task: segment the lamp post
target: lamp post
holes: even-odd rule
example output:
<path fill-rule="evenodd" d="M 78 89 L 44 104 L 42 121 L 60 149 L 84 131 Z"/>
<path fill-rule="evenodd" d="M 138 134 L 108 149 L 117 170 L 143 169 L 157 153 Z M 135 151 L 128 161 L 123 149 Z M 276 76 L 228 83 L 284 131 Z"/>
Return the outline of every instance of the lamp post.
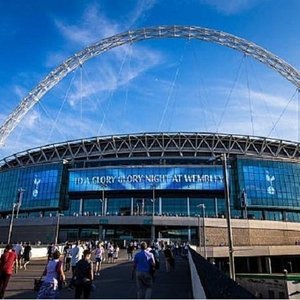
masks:
<path fill-rule="evenodd" d="M 18 205 L 15 203 L 13 203 L 11 218 L 10 223 L 8 235 L 8 239 L 7 244 L 10 244 L 12 232 L 13 226 L 14 215 L 15 207 Z"/>
<path fill-rule="evenodd" d="M 19 188 L 18 190 L 17 197 L 17 201 L 14 203 L 13 204 L 11 217 L 9 229 L 8 235 L 8 239 L 7 244 L 10 244 L 12 234 L 14 218 L 15 208 L 17 208 L 16 217 L 17 218 L 18 218 L 19 210 L 22 202 L 23 196 L 23 194 L 25 190 L 23 188 Z"/>
<path fill-rule="evenodd" d="M 202 245 L 201 230 L 200 215 L 199 213 L 198 218 L 198 232 L 199 246 L 199 250 L 201 256 L 202 254 Z"/>
<path fill-rule="evenodd" d="M 100 201 L 102 203 L 102 207 L 101 209 L 102 213 L 102 217 L 105 213 L 105 205 L 106 207 L 105 202 L 105 188 L 108 186 L 104 183 L 100 183 L 100 184 L 102 188 L 102 195 Z"/>
<path fill-rule="evenodd" d="M 224 184 L 225 198 L 227 214 L 226 217 L 227 222 L 227 226 L 229 254 L 229 266 L 230 278 L 234 280 L 235 280 L 235 266 L 234 259 L 233 240 L 231 222 L 231 217 L 230 200 L 229 185 L 229 181 L 227 163 L 227 158 L 225 153 L 224 152 L 221 156 L 223 168 L 224 178 Z"/>
<path fill-rule="evenodd" d="M 99 201 L 101 204 L 100 203 L 101 207 L 101 216 L 103 216 L 103 199 L 101 198 L 100 197 Z"/>
<path fill-rule="evenodd" d="M 56 246 L 58 242 L 59 230 L 60 216 L 64 216 L 64 214 L 57 212 L 57 218 L 56 229 L 55 240 L 55 244 Z"/>
<path fill-rule="evenodd" d="M 205 206 L 202 202 L 202 204 L 197 205 L 197 207 L 201 207 L 202 209 L 202 223 L 203 229 L 202 227 L 203 235 L 203 240 L 204 256 L 206 260 L 207 258 L 207 252 L 206 239 L 206 235 L 205 218 Z M 200 232 L 200 221 L 199 224 L 199 236 L 201 235 Z M 200 244 L 200 240 L 199 238 L 199 242 Z"/>
<path fill-rule="evenodd" d="M 18 218 L 20 207 L 22 203 L 23 195 L 23 194 L 25 190 L 26 189 L 20 188 L 18 190 L 18 195 L 17 204 L 16 202 L 17 207 L 16 218 Z"/>
<path fill-rule="evenodd" d="M 155 189 L 156 187 L 154 183 L 152 186 L 152 217 L 156 216 L 155 215 Z"/>

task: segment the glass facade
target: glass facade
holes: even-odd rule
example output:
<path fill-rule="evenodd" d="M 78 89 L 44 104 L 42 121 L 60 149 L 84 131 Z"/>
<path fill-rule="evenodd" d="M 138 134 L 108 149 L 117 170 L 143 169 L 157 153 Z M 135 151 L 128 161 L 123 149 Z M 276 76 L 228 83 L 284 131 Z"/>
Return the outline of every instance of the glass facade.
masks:
<path fill-rule="evenodd" d="M 240 191 L 246 192 L 246 205 L 249 207 L 270 207 L 285 208 L 295 210 L 299 209 L 300 205 L 300 165 L 295 163 L 279 161 L 272 161 L 249 159 L 240 159 L 237 161 L 238 171 L 238 178 Z M 273 216 L 274 219 L 278 219 L 278 216 Z"/>
<path fill-rule="evenodd" d="M 62 177 L 63 173 L 63 164 L 45 164 L 45 165 L 25 167 L 6 171 L 0 173 L 0 211 L 11 211 L 13 203 L 21 201 L 21 210 L 27 210 L 43 208 L 59 208 L 60 204 L 60 198 L 63 185 Z M 18 193 L 22 188 L 22 200 L 19 193 Z"/>
<path fill-rule="evenodd" d="M 24 189 L 21 206 L 20 217 L 48 216 L 54 210 L 61 210 L 65 215 L 76 216 L 82 215 L 89 216 L 99 216 L 103 215 L 114 216 L 160 215 L 165 216 L 195 216 L 202 215 L 200 204 L 204 204 L 206 217 L 226 217 L 226 211 L 224 195 L 224 180 L 222 166 L 218 165 L 142 166 L 103 167 L 84 169 L 68 169 L 61 163 L 52 163 L 8 170 L 0 173 L 0 211 L 4 216 L 11 212 L 13 203 L 17 202 L 19 189 Z M 241 157 L 237 157 L 228 161 L 230 189 L 231 214 L 233 218 L 249 218 L 300 222 L 300 164 L 286 161 L 267 160 Z"/>

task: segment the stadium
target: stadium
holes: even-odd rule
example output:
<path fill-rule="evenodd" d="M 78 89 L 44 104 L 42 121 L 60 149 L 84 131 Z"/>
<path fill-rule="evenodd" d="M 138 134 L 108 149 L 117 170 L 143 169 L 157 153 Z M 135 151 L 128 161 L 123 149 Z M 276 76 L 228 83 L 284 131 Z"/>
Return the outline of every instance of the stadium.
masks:
<path fill-rule="evenodd" d="M 8 216 L 12 214 L 13 200 L 18 209 L 18 217 L 14 222 L 13 240 L 31 240 L 34 231 L 35 241 L 46 243 L 54 241 L 57 228 L 59 230 L 58 241 L 95 239 L 122 241 L 145 239 L 149 240 L 166 239 L 194 244 L 198 244 L 203 235 L 203 208 L 205 208 L 205 239 L 209 256 L 216 257 L 216 251 L 225 250 L 221 245 L 227 245 L 226 206 L 224 171 L 224 162 L 221 155 L 226 154 L 230 189 L 230 204 L 234 246 L 261 246 L 259 248 L 275 246 L 290 246 L 298 251 L 296 244 L 300 236 L 299 211 L 300 188 L 299 151 L 299 144 L 278 140 L 270 140 L 256 137 L 201 133 L 148 134 L 111 136 L 72 141 L 61 144 L 50 145 L 16 154 L 6 158 L 1 163 L 1 240 L 5 242 L 9 228 Z"/>
<path fill-rule="evenodd" d="M 0 241 L 26 241 L 46 243 L 76 240 L 112 240 L 124 244 L 132 240 L 163 240 L 198 245 L 202 254 L 219 264 L 220 268 L 227 269 L 228 247 L 232 239 L 237 266 L 238 272 L 280 272 L 285 268 L 300 272 L 299 256 L 300 226 L 300 154 L 299 143 L 285 140 L 244 135 L 192 132 L 164 132 L 160 133 L 142 133 L 92 137 L 42 146 L 11 155 L 0 161 Z M 2 143 L 16 126 L 20 118 L 50 89 L 73 69 L 78 67 L 86 60 L 120 44 L 142 39 L 169 37 L 192 37 L 215 42 L 242 51 L 265 63 L 299 87 L 299 72 L 281 60 L 255 45 L 223 33 L 203 31 L 196 27 L 170 26 L 139 30 L 104 40 L 69 59 L 52 72 L 26 97 L 0 130 Z"/>

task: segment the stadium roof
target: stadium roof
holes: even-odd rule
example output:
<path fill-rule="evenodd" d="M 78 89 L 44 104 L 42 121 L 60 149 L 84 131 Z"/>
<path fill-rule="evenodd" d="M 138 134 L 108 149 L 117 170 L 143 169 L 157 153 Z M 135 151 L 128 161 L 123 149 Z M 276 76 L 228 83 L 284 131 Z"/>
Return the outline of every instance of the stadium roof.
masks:
<path fill-rule="evenodd" d="M 12 168 L 51 162 L 66 162 L 86 160 L 91 161 L 110 159 L 157 158 L 177 157 L 188 158 L 199 158 L 216 156 L 222 153 L 226 153 L 229 155 L 240 155 L 251 156 L 274 159 L 285 159 L 299 161 L 300 157 L 299 143 L 288 141 L 243 135 L 221 134 L 217 133 L 177 132 L 175 133 L 144 133 L 95 137 L 68 141 L 60 143 L 47 145 L 40 147 L 34 148 L 8 156 L 0 161 L 0 166 L 2 170 Z"/>

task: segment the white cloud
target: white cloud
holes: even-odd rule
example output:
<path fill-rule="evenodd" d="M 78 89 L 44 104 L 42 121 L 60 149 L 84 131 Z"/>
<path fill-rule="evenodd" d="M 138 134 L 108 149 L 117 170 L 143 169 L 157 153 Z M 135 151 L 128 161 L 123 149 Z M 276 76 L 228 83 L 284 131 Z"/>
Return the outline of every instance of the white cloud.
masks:
<path fill-rule="evenodd" d="M 201 0 L 201 2 L 210 6 L 211 6 L 221 13 L 228 15 L 238 14 L 247 10 L 248 10 L 261 3 L 264 0 Z"/>
<path fill-rule="evenodd" d="M 140 76 L 148 70 L 155 67 L 162 59 L 161 54 L 141 46 L 128 46 L 127 49 L 123 48 L 121 50 L 114 53 L 111 58 L 101 62 L 101 64 L 94 64 L 92 70 L 91 70 L 83 64 L 83 84 L 79 78 L 74 82 L 74 86 L 68 100 L 70 105 L 73 107 L 77 105 L 81 100 L 89 100 L 92 96 L 101 95 L 105 98 L 102 94 L 108 92 L 112 93 L 120 88 L 128 85 L 131 81 Z M 134 60 L 134 66 L 128 66 L 129 60 Z M 121 57 L 120 52 L 122 52 L 123 57 Z"/>
<path fill-rule="evenodd" d="M 67 24 L 63 21 L 59 20 L 55 20 L 55 23 L 58 29 L 65 38 L 69 41 L 75 42 L 75 43 L 86 46 L 103 38 L 109 37 L 123 31 L 127 28 L 131 28 L 139 19 L 144 17 L 146 12 L 154 6 L 156 2 L 155 0 L 146 0 L 144 1 L 138 1 L 134 9 L 128 11 L 128 15 L 123 16 L 122 21 L 114 21 L 113 19 L 109 19 L 100 9 L 99 5 L 93 4 L 87 7 L 83 14 L 79 25 L 73 25 Z"/>
<path fill-rule="evenodd" d="M 26 115 L 23 122 L 22 123 L 22 127 L 29 128 L 29 129 L 36 128 L 37 124 L 40 120 L 40 112 L 39 114 L 36 110 L 32 110 L 31 112 Z"/>
<path fill-rule="evenodd" d="M 150 68 L 158 64 L 160 57 L 158 53 L 147 48 L 135 45 L 134 49 L 131 45 L 125 45 L 122 47 L 116 47 L 113 51 L 109 51 L 110 58 L 101 63 L 101 68 L 95 64 L 93 74 L 89 76 L 89 81 L 84 83 L 84 87 L 82 87 L 78 79 L 74 84 L 71 94 L 68 100 L 70 105 L 74 108 L 77 103 L 94 95 L 105 92 L 112 92 L 121 87 L 124 86 Z M 112 36 L 123 31 L 125 28 L 129 28 L 135 24 L 140 18 L 144 18 L 147 11 L 151 10 L 156 3 L 156 0 L 145 0 L 137 2 L 134 8 L 129 9 L 127 15 L 124 15 L 121 22 L 110 19 L 103 13 L 99 5 L 95 4 L 89 5 L 80 19 L 79 24 L 68 24 L 64 21 L 60 20 L 55 20 L 56 26 L 68 44 L 71 42 L 85 47 L 96 41 L 100 41 L 102 38 Z M 47 65 L 53 65 L 63 61 L 63 56 L 61 52 L 50 54 L 47 61 Z M 124 72 L 121 68 L 124 61 L 125 56 L 128 56 L 128 60 L 134 61 L 134 67 L 128 69 Z"/>
<path fill-rule="evenodd" d="M 129 16 L 128 20 L 132 26 L 133 25 L 142 18 L 145 17 L 145 13 L 153 8 L 157 2 L 156 0 L 145 0 L 143 1 L 137 1 L 137 5 L 130 15 Z"/>

